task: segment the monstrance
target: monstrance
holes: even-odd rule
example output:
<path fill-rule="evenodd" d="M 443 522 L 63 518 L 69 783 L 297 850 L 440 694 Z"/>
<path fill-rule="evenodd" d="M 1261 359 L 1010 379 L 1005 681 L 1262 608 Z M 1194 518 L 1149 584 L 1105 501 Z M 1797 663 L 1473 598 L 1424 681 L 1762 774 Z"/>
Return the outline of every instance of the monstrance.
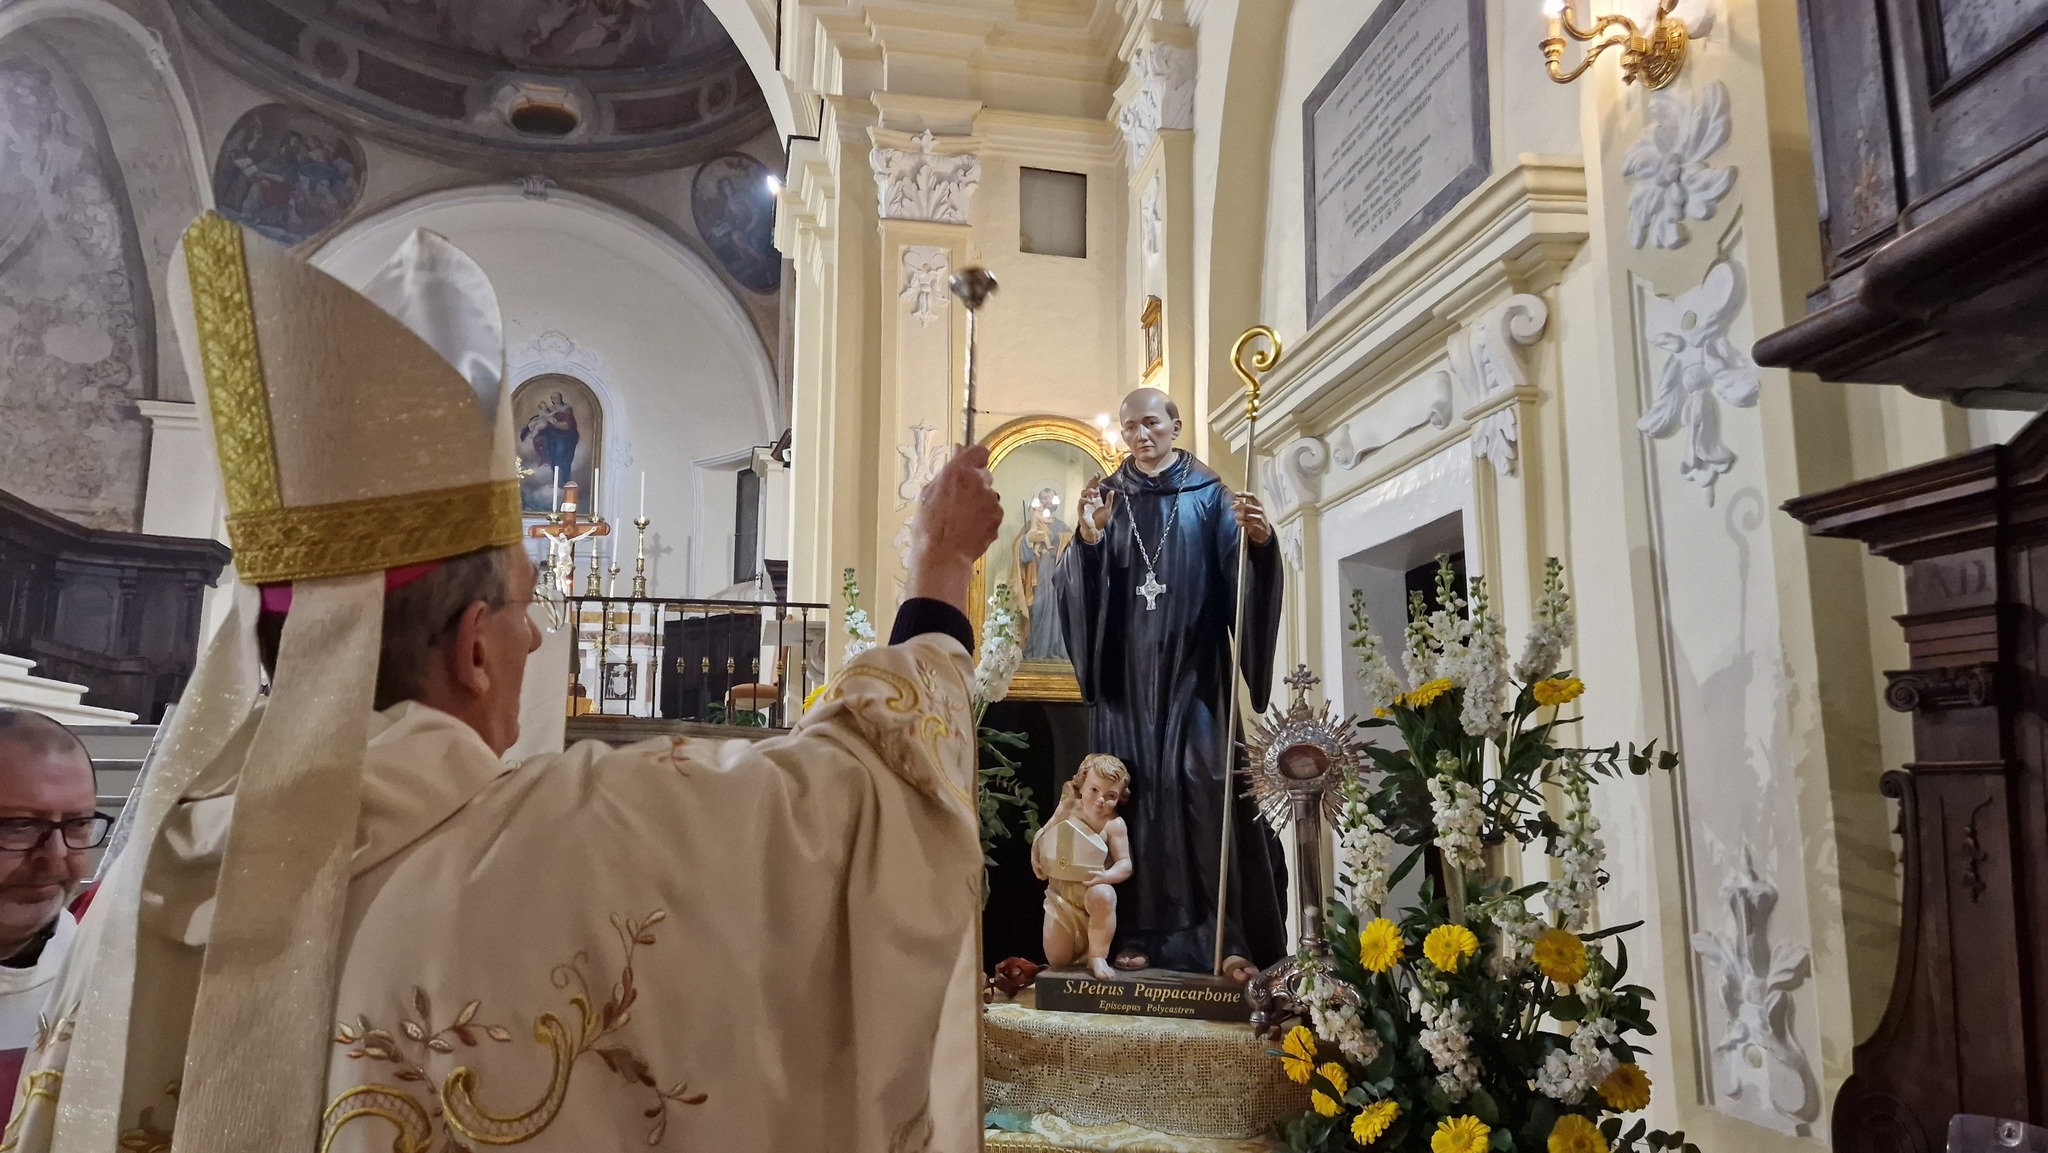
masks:
<path fill-rule="evenodd" d="M 1247 763 L 1243 769 L 1254 804 L 1275 832 L 1284 836 L 1291 823 L 1295 848 L 1291 884 L 1300 930 L 1297 952 L 1254 977 L 1247 991 L 1254 1009 L 1252 1024 L 1260 1033 L 1274 1030 L 1283 1020 L 1307 1016 L 1308 1000 L 1304 986 L 1311 967 L 1329 962 L 1329 950 L 1322 932 L 1327 896 L 1322 867 L 1324 828 L 1339 816 L 1346 784 L 1356 780 L 1366 758 L 1354 718 L 1334 715 L 1328 701 L 1312 709 L 1308 695 L 1321 680 L 1302 664 L 1284 680 L 1293 693 L 1287 711 L 1261 719 L 1246 735 Z M 1345 987 L 1332 981 L 1332 992 L 1341 997 Z"/>

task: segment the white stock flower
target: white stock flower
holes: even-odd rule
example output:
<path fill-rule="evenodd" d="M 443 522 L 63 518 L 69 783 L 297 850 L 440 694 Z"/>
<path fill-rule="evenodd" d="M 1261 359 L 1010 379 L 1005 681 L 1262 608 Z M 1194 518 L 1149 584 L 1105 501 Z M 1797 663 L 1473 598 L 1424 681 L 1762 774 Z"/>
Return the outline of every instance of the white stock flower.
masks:
<path fill-rule="evenodd" d="M 1353 591 L 1350 645 L 1358 652 L 1360 664 L 1359 676 L 1362 693 L 1359 712 L 1370 714 L 1388 708 L 1402 692 L 1400 682 L 1381 649 L 1380 639 L 1371 631 L 1371 622 L 1363 610 L 1363 593 Z"/>
<path fill-rule="evenodd" d="M 1506 667 L 1507 655 L 1504 626 L 1490 603 L 1483 579 L 1475 579 L 1472 586 L 1471 615 L 1468 641 L 1457 663 L 1457 671 L 1445 674 L 1464 689 L 1460 718 L 1461 726 L 1469 736 L 1497 736 L 1504 727 L 1503 711 L 1507 702 L 1508 674 Z"/>
<path fill-rule="evenodd" d="M 1599 884 L 1599 874 L 1604 858 L 1604 842 L 1595 835 L 1601 826 L 1591 807 L 1589 782 L 1583 772 L 1574 772 L 1567 778 L 1566 793 L 1572 808 L 1559 823 L 1562 832 L 1559 848 L 1560 878 L 1546 889 L 1546 899 L 1551 915 L 1561 927 L 1576 933 L 1583 932 L 1589 923 Z"/>
<path fill-rule="evenodd" d="M 1368 1028 L 1356 1006 L 1331 994 L 1325 982 L 1329 978 L 1313 961 L 1305 970 L 1304 991 L 1308 1000 L 1313 1031 L 1321 1038 L 1337 1046 L 1344 1055 L 1360 1066 L 1370 1065 L 1380 1054 L 1381 1044 L 1377 1033 Z"/>
<path fill-rule="evenodd" d="M 1543 927 L 1539 919 L 1529 911 L 1522 899 L 1511 895 L 1504 895 L 1480 908 L 1480 913 L 1494 925 L 1497 933 L 1497 942 L 1494 954 L 1487 962 L 1487 973 L 1496 980 L 1505 980 L 1521 969 L 1529 960 L 1535 939 L 1541 932 Z"/>
<path fill-rule="evenodd" d="M 1547 560 L 1544 591 L 1535 611 L 1535 620 L 1526 640 L 1523 655 L 1514 670 L 1514 679 L 1527 685 L 1548 677 L 1558 670 L 1565 649 L 1572 644 L 1575 634 L 1575 617 L 1569 594 L 1564 590 L 1560 563 L 1554 557 Z"/>
<path fill-rule="evenodd" d="M 1569 1105 L 1578 1104 L 1613 1072 L 1620 1062 L 1603 1046 L 1618 1040 L 1618 1033 L 1612 1021 L 1605 1018 L 1589 1018 L 1579 1023 L 1566 1048 L 1551 1051 L 1534 1078 L 1535 1088 L 1547 1097 Z"/>
<path fill-rule="evenodd" d="M 1472 1053 L 1468 1019 L 1460 1003 L 1454 1000 L 1448 1006 L 1438 1006 L 1425 999 L 1418 999 L 1417 1009 L 1424 1025 L 1417 1038 L 1439 1071 L 1438 1083 L 1453 1101 L 1463 1100 L 1480 1081 L 1480 1069 L 1476 1056 Z"/>
<path fill-rule="evenodd" d="M 1369 911 L 1377 913 L 1387 898 L 1391 856 L 1396 844 L 1379 818 L 1359 796 L 1347 796 L 1339 815 L 1339 838 L 1337 860 L 1338 898 L 1355 912 Z"/>
<path fill-rule="evenodd" d="M 846 603 L 843 627 L 848 638 L 844 652 L 845 659 L 850 660 L 864 652 L 875 647 L 875 630 L 866 610 L 858 606 L 860 591 L 855 570 L 850 567 L 843 570 L 842 590 Z"/>
<path fill-rule="evenodd" d="M 976 698 L 984 704 L 993 703 L 1003 700 L 1022 660 L 1018 607 L 1008 582 L 998 582 L 988 598 L 981 649 L 974 674 Z"/>
<path fill-rule="evenodd" d="M 1481 834 L 1483 823 L 1480 792 L 1473 786 L 1440 773 L 1428 780 L 1437 845 L 1447 865 L 1466 870 L 1477 870 L 1483 866 Z"/>

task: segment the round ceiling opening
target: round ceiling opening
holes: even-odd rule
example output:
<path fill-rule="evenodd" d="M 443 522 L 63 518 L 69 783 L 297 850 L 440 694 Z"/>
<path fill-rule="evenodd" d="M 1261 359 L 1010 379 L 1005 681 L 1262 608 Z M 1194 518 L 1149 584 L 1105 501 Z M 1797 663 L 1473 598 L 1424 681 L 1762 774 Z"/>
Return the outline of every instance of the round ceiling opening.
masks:
<path fill-rule="evenodd" d="M 509 113 L 508 120 L 512 128 L 524 135 L 545 138 L 562 138 L 573 132 L 580 125 L 580 117 L 575 109 L 563 104 L 527 100 L 517 105 Z"/>

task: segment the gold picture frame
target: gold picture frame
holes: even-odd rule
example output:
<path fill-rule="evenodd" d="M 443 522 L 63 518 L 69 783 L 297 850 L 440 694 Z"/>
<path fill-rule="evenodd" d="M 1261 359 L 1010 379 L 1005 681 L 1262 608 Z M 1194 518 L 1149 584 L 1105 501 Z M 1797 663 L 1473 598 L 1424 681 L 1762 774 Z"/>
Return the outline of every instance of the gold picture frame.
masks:
<path fill-rule="evenodd" d="M 1148 296 L 1140 318 L 1141 330 L 1145 352 L 1145 366 L 1141 375 L 1143 386 L 1154 386 L 1156 378 L 1163 368 L 1163 304 L 1159 296 Z"/>
<path fill-rule="evenodd" d="M 1025 473 L 1031 478 L 1020 487 L 1015 477 L 1006 481 L 1006 463 L 1022 461 L 1018 454 L 1048 448 L 1096 476 L 1109 474 L 1120 462 L 1124 454 L 1103 443 L 1099 429 L 1078 419 L 1048 415 L 1017 418 L 993 430 L 980 441 L 990 450 L 989 465 L 1005 504 L 1005 525 L 991 551 L 976 563 L 970 590 L 970 617 L 978 641 L 982 630 L 987 597 L 992 586 L 987 572 L 991 557 L 1007 557 L 1015 547 L 1017 533 L 1009 521 L 1033 495 L 1025 490 L 1041 481 L 1036 472 Z M 1026 658 L 1012 681 L 1008 696 L 1015 699 L 1079 703 L 1081 692 L 1070 661 Z M 1071 505 L 1078 505 L 1079 487 L 1069 476 L 1069 492 L 1062 494 Z"/>

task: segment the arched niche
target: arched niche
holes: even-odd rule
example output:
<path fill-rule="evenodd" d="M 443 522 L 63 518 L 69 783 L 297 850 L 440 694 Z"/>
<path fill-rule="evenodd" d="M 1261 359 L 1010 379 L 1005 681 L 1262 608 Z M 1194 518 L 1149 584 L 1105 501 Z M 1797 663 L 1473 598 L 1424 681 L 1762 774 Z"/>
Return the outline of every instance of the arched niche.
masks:
<path fill-rule="evenodd" d="M 144 412 L 159 401 L 189 401 L 190 391 L 169 318 L 155 303 L 170 256 L 184 227 L 208 203 L 189 103 L 159 35 L 127 13 L 94 0 L 24 0 L 0 10 L 0 98 L 6 105 L 0 173 L 0 344 L 10 371 L 0 381 L 0 403 L 22 417 L 0 439 L 0 487 L 82 525 L 123 530 L 141 529 L 151 431 Z"/>
<path fill-rule="evenodd" d="M 649 223 L 602 201 L 557 191 L 544 200 L 530 200 L 514 188 L 484 186 L 436 193 L 381 210 L 350 224 L 318 247 L 312 261 L 347 283 L 362 284 L 416 227 L 441 233 L 476 259 L 493 281 L 505 321 L 509 389 L 548 372 L 571 376 L 589 387 L 602 407 L 605 425 L 598 506 L 616 526 L 627 566 L 632 556 L 631 518 L 638 512 L 640 475 L 646 474 L 651 587 L 657 596 L 688 596 L 689 541 L 703 533 L 690 462 L 771 442 L 783 426 L 774 373 L 751 321 L 717 274 L 700 256 Z"/>

